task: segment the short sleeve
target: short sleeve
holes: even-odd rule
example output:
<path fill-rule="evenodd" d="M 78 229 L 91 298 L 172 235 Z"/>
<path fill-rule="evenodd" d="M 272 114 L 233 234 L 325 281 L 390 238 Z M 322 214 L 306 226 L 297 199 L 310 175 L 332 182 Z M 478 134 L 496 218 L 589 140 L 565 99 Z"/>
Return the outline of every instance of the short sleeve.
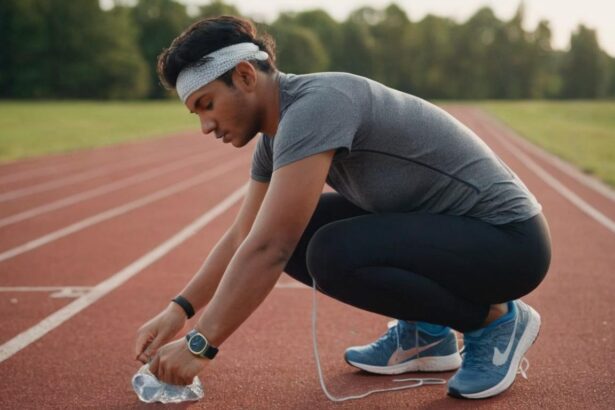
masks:
<path fill-rule="evenodd" d="M 352 143 L 359 127 L 360 117 L 355 103 L 346 95 L 340 91 L 332 88 L 314 87 L 308 90 L 288 107 L 280 122 L 276 135 L 273 140 L 273 171 L 291 163 L 325 151 L 336 150 L 336 158 L 347 153 L 352 149 Z"/>
<path fill-rule="evenodd" d="M 273 158 L 271 138 L 264 134 L 262 134 L 255 147 L 253 154 L 251 168 L 251 178 L 260 182 L 269 182 L 273 171 Z"/>

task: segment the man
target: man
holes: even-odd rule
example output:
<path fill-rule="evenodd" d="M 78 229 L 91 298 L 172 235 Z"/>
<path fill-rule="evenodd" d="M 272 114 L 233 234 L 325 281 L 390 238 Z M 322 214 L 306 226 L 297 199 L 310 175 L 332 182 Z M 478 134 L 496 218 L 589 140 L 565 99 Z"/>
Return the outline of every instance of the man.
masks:
<path fill-rule="evenodd" d="M 165 383 L 188 384 L 216 354 L 220 346 L 263 301 L 283 271 L 309 286 L 314 279 L 320 291 L 345 303 L 399 319 L 382 338 L 368 346 L 349 348 L 344 357 L 349 364 L 378 374 L 459 369 L 447 384 L 450 396 L 480 399 L 498 394 L 512 385 L 521 359 L 537 337 L 541 316 L 518 298 L 532 291 L 544 278 L 550 262 L 550 238 L 540 205 L 516 175 L 471 131 L 433 104 L 361 77 L 337 72 L 297 76 L 277 72 L 269 40 L 259 39 L 252 23 L 233 16 L 198 21 L 181 34 L 159 58 L 159 75 L 168 88 L 175 88 L 189 111 L 199 116 L 202 131 L 240 149 L 262 132 L 255 150 L 248 192 L 236 220 L 211 253 L 200 270 L 168 307 L 138 330 L 136 354 L 143 363 L 152 358 L 150 370 Z M 190 316 L 203 307 L 197 326 L 181 339 L 168 344 Z M 464 333 L 465 353 L 462 361 L 452 328 Z M 321 194 L 327 182 L 337 193 Z"/>

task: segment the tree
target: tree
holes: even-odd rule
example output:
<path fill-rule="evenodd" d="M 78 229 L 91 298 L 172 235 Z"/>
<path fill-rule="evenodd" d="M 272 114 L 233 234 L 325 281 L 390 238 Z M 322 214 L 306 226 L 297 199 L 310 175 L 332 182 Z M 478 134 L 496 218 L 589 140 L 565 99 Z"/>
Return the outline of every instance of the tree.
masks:
<path fill-rule="evenodd" d="M 276 22 L 270 28 L 270 32 L 276 40 L 277 54 L 277 65 L 283 71 L 299 74 L 323 71 L 328 66 L 329 62 L 327 54 L 323 46 L 317 36 L 311 31 L 303 27 Z"/>
<path fill-rule="evenodd" d="M 553 97 L 559 94 L 560 88 L 560 83 L 556 57 L 551 45 L 551 30 L 547 21 L 541 20 L 534 31 L 530 35 L 532 44 L 531 47 L 531 54 L 530 58 L 532 66 L 532 72 L 530 98 L 538 98 Z"/>
<path fill-rule="evenodd" d="M 524 12 L 523 2 L 521 3 L 514 17 L 509 21 L 500 26 L 496 33 L 494 41 L 488 52 L 489 63 L 487 76 L 491 90 L 491 97 L 500 98 L 527 98 L 531 95 L 532 77 L 531 46 L 527 34 L 522 27 Z"/>
<path fill-rule="evenodd" d="M 191 19 L 189 17 L 184 6 L 172 0 L 139 0 L 135 6 L 131 9 L 133 18 L 136 24 L 138 32 L 138 44 L 145 61 L 149 69 L 149 85 L 150 91 L 149 96 L 153 98 L 160 98 L 168 95 L 167 91 L 160 85 L 156 70 L 157 58 L 164 48 L 168 47 L 174 38 L 182 32 L 189 24 Z"/>
<path fill-rule="evenodd" d="M 117 7 L 106 13 L 106 26 L 102 31 L 101 45 L 106 43 L 107 47 L 93 58 L 93 63 L 100 71 L 98 78 L 99 82 L 100 98 L 121 99 L 142 98 L 152 94 L 148 92 L 154 87 L 149 80 L 155 71 L 155 67 L 146 62 L 138 45 L 138 31 L 134 24 L 133 16 L 130 9 L 123 7 Z"/>
<path fill-rule="evenodd" d="M 609 85 L 607 94 L 610 98 L 615 97 L 615 58 L 608 56 L 607 57 L 609 69 Z"/>
<path fill-rule="evenodd" d="M 412 26 L 405 12 L 396 5 L 392 4 L 382 12 L 376 15 L 375 22 L 370 28 L 371 35 L 375 44 L 372 54 L 374 61 L 374 78 L 392 87 L 403 90 L 410 91 L 415 82 L 410 69 L 414 64 L 417 48 L 413 46 L 411 35 Z M 373 19 L 373 14 L 366 17 Z"/>
<path fill-rule="evenodd" d="M 0 83 L 3 83 L 0 92 L 3 97 L 19 98 L 30 97 L 46 97 L 54 94 L 53 85 L 49 81 L 49 75 L 50 67 L 55 56 L 50 52 L 49 29 L 47 22 L 49 1 L 33 0 L 8 0 L 0 3 L 0 31 L 2 35 L 3 43 L 0 49 L 0 66 L 2 70 L 0 77 Z"/>
<path fill-rule="evenodd" d="M 562 96 L 565 98 L 597 98 L 606 96 L 608 92 L 608 88 L 609 72 L 607 55 L 601 50 L 598 44 L 595 31 L 588 28 L 583 25 L 579 25 L 577 30 L 571 36 L 571 43 L 569 52 L 566 54 L 562 69 L 562 77 L 563 83 Z"/>
<path fill-rule="evenodd" d="M 224 3 L 224 1 L 220 0 L 213 0 L 210 4 L 199 7 L 199 18 L 215 17 L 219 16 L 226 15 L 240 16 L 241 14 L 235 6 Z"/>
<path fill-rule="evenodd" d="M 339 24 L 328 14 L 322 10 L 310 10 L 298 13 L 284 13 L 280 14 L 275 24 L 287 26 L 299 26 L 312 32 L 317 37 L 327 56 L 328 65 L 322 70 L 340 70 L 341 65 L 340 60 L 343 60 L 342 49 L 343 40 L 342 37 L 342 32 Z"/>
<path fill-rule="evenodd" d="M 78 7 L 61 0 L 13 0 L 2 10 L 8 17 L 7 21 L 8 33 L 4 41 L 8 46 L 7 68 L 3 77 L 9 86 L 2 96 L 24 98 L 108 98 L 112 97 L 133 98 L 143 96 L 146 86 L 141 80 L 147 73 L 136 43 L 131 22 L 117 13 L 101 11 L 97 0 L 81 0 Z"/>
<path fill-rule="evenodd" d="M 429 15 L 416 25 L 413 31 L 413 37 L 415 45 L 412 49 L 412 68 L 410 73 L 416 93 L 423 97 L 436 98 L 446 98 L 454 96 L 455 86 L 451 78 L 450 71 L 456 62 L 452 60 L 453 50 L 451 35 L 453 25 L 452 21 L 444 18 Z"/>
<path fill-rule="evenodd" d="M 491 87 L 488 79 L 489 67 L 494 63 L 489 58 L 489 51 L 493 45 L 497 33 L 500 29 L 502 23 L 494 14 L 490 8 L 486 7 L 480 9 L 465 23 L 451 27 L 451 35 L 452 49 L 451 60 L 449 64 L 450 86 L 450 95 L 459 98 L 487 98 L 491 96 Z"/>

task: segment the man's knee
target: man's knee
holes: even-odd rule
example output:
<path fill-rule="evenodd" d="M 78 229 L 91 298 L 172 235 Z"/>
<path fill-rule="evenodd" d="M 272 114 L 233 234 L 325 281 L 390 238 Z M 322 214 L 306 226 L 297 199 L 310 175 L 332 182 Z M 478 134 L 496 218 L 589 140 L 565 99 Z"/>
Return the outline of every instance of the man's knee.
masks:
<path fill-rule="evenodd" d="M 314 235 L 308 245 L 306 256 L 306 262 L 309 273 L 315 280 L 319 288 L 325 291 L 337 285 L 345 280 L 350 272 L 348 260 L 348 251 L 344 246 L 346 242 L 340 236 L 338 228 L 338 222 L 334 222 L 320 228 Z"/>

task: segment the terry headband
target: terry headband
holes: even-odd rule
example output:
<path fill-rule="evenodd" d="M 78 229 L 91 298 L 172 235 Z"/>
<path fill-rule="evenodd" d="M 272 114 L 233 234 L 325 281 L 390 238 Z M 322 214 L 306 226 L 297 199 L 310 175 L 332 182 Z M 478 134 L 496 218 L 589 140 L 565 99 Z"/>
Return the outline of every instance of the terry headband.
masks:
<path fill-rule="evenodd" d="M 260 50 L 256 44 L 249 42 L 244 42 L 219 49 L 201 58 L 194 64 L 183 69 L 178 76 L 176 84 L 176 90 L 181 100 L 185 103 L 189 96 L 197 90 L 216 79 L 226 72 L 236 66 L 239 62 L 247 60 L 267 60 L 270 56 L 265 52 Z"/>

